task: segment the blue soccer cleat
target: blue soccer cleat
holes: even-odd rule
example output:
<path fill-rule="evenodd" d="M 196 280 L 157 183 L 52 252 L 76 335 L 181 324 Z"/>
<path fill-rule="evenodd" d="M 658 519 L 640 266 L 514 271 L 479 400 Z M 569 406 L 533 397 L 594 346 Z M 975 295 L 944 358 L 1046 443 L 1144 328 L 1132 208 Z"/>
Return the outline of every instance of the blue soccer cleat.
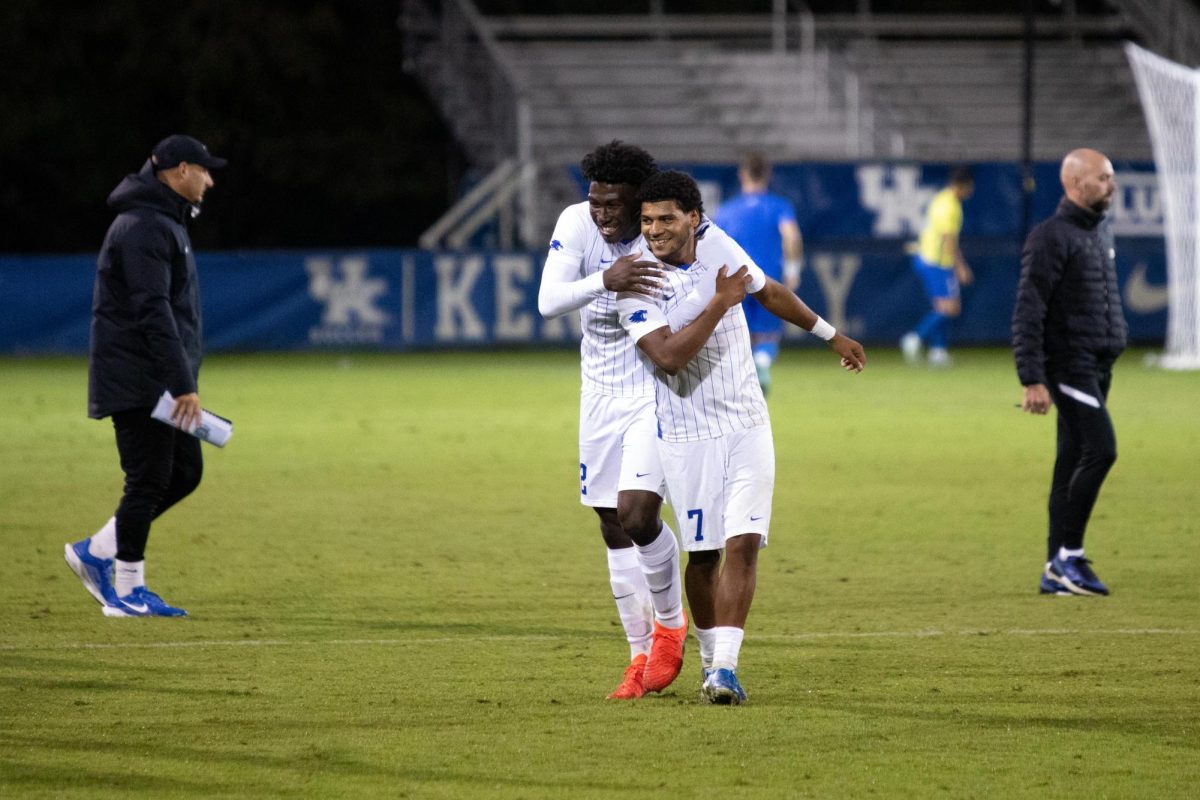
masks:
<path fill-rule="evenodd" d="M 723 668 L 719 668 L 712 671 L 706 679 L 702 688 L 703 695 L 711 704 L 738 705 L 747 701 L 747 694 L 741 686 L 734 671 Z"/>
<path fill-rule="evenodd" d="M 1069 589 L 1056 581 L 1050 578 L 1043 572 L 1040 580 L 1039 593 L 1045 595 L 1069 596 L 1073 593 Z"/>
<path fill-rule="evenodd" d="M 115 617 L 143 617 L 150 616 L 173 617 L 182 617 L 187 616 L 187 612 L 182 609 L 168 605 L 161 597 L 144 586 L 139 586 L 128 594 L 115 599 L 115 603 L 106 605 L 103 611 L 106 616 Z"/>
<path fill-rule="evenodd" d="M 64 547 L 64 557 L 68 565 L 79 578 L 89 593 L 103 606 L 108 606 L 117 602 L 117 595 L 112 581 L 114 564 L 112 559 L 97 558 L 88 552 L 90 537 L 73 544 L 68 543 Z"/>
<path fill-rule="evenodd" d="M 1073 594 L 1091 596 L 1109 596 L 1109 589 L 1105 586 L 1091 569 L 1089 560 L 1081 556 L 1072 556 L 1064 559 L 1056 555 L 1045 570 L 1045 577 L 1059 584 Z"/>

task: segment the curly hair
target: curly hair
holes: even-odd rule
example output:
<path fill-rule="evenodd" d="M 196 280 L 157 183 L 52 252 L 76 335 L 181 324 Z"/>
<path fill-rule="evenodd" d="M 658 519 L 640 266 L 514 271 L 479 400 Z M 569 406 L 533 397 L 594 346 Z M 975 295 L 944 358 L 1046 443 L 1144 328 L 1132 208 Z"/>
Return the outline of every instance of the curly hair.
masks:
<path fill-rule="evenodd" d="M 694 179 L 688 174 L 677 171 L 664 171 L 653 174 L 642 183 L 638 194 L 640 202 L 654 202 L 672 200 L 686 213 L 694 210 L 703 214 L 704 210 L 700 190 Z"/>
<path fill-rule="evenodd" d="M 656 172 L 658 168 L 654 158 L 645 150 L 635 145 L 625 143 L 615 139 L 609 143 L 598 147 L 584 157 L 580 164 L 583 176 L 586 180 L 610 184 L 626 184 L 638 187 L 650 176 Z"/>

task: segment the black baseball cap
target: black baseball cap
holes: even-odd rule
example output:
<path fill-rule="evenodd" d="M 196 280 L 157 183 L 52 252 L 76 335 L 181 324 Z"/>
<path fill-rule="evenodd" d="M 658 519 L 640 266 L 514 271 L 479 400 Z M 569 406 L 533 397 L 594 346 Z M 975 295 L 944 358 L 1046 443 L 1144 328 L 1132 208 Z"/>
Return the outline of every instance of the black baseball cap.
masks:
<path fill-rule="evenodd" d="M 156 144 L 152 151 L 151 160 L 154 171 L 173 168 L 184 162 L 199 165 L 209 169 L 224 167 L 227 163 L 226 159 L 213 156 L 205 145 L 193 137 L 176 134 L 168 137 Z"/>

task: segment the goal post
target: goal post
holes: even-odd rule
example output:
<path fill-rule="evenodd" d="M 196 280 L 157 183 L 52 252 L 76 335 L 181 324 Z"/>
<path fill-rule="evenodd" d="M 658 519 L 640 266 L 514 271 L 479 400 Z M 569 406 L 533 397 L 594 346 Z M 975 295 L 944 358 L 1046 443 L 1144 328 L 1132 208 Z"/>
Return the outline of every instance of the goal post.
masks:
<path fill-rule="evenodd" d="M 1168 322 L 1164 353 L 1156 360 L 1160 366 L 1171 369 L 1200 369 L 1200 71 L 1170 61 L 1132 43 L 1127 43 L 1125 49 L 1135 80 L 1149 132 L 1163 206 L 1167 252 Z"/>

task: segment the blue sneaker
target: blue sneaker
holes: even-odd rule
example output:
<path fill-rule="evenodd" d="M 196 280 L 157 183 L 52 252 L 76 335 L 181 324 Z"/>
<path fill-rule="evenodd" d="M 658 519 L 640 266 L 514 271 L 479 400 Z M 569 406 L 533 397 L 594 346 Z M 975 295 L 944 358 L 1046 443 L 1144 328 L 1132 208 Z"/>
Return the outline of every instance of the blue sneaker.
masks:
<path fill-rule="evenodd" d="M 117 597 L 113 582 L 113 574 L 114 564 L 113 559 L 104 559 L 93 556 L 87 551 L 91 536 L 81 541 L 64 545 L 64 557 L 68 565 L 79 578 L 89 593 L 103 606 L 111 605 L 117 602 Z"/>
<path fill-rule="evenodd" d="M 1045 595 L 1069 596 L 1073 593 L 1064 586 L 1053 580 L 1043 573 L 1040 580 L 1039 593 Z"/>
<path fill-rule="evenodd" d="M 1056 555 L 1045 571 L 1045 576 L 1055 582 L 1069 590 L 1072 594 L 1094 596 L 1108 596 L 1109 592 L 1108 588 L 1103 584 L 1090 567 L 1091 561 L 1081 556 L 1077 557 L 1073 556 L 1063 559 Z"/>
<path fill-rule="evenodd" d="M 747 694 L 741 686 L 734 671 L 723 668 L 719 668 L 710 673 L 703 685 L 702 691 L 706 699 L 712 704 L 736 705 L 746 702 Z"/>
<path fill-rule="evenodd" d="M 168 605 L 161 597 L 144 586 L 139 586 L 128 594 L 115 599 L 115 603 L 106 605 L 103 611 L 106 616 L 115 617 L 142 617 L 147 616 L 180 617 L 187 616 L 187 612 L 182 609 Z"/>

